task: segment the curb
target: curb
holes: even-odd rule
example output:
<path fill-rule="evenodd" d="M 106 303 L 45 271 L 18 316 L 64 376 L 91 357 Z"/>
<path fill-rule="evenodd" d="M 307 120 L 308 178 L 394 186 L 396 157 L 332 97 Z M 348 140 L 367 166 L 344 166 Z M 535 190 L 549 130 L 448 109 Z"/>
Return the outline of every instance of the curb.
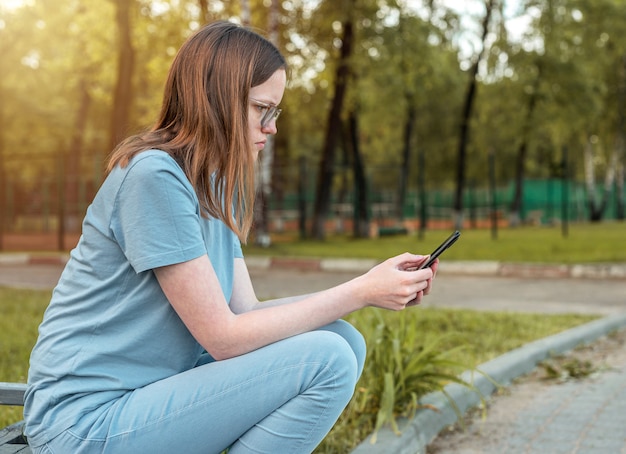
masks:
<path fill-rule="evenodd" d="M 577 264 L 573 265 L 554 264 L 513 263 L 493 261 L 444 261 L 440 263 L 438 272 L 448 274 L 532 278 L 582 278 L 605 279 L 626 279 L 626 263 Z M 335 272 L 339 271 L 356 272 L 365 272 L 380 262 L 374 259 L 342 259 L 330 258 L 326 259 L 291 257 L 246 256 L 246 262 L 249 268 L 264 269 L 288 269 L 304 271 L 324 271 Z"/>
<path fill-rule="evenodd" d="M 300 257 L 275 257 L 253 256 L 245 256 L 246 263 L 249 268 L 262 269 L 289 269 L 303 271 L 326 271 L 331 272 L 335 271 L 356 272 L 365 272 L 380 262 L 374 259 L 343 259 L 339 258 L 323 259 Z"/>
<path fill-rule="evenodd" d="M 581 344 L 589 343 L 615 330 L 626 327 L 626 313 L 600 319 L 533 342 L 511 351 L 476 368 L 501 385 L 509 385 L 512 380 L 533 370 L 537 364 L 552 355 L 563 353 Z M 413 419 L 398 419 L 398 425 L 402 432 L 399 436 L 386 426 L 378 431 L 376 444 L 371 444 L 371 435 L 353 450 L 351 454 L 424 454 L 427 445 L 433 441 L 443 429 L 457 422 L 457 415 L 453 407 L 443 392 L 434 392 L 423 397 L 419 402 L 435 407 L 437 411 L 426 409 L 418 411 Z M 487 397 L 495 391 L 495 385 L 483 375 L 467 370 L 461 375 L 462 379 L 476 387 L 481 394 L 455 383 L 448 385 L 443 389 L 453 400 L 462 415 L 470 408 L 477 406 L 481 400 L 480 395 Z"/>
<path fill-rule="evenodd" d="M 69 254 L 57 254 L 53 253 L 47 254 L 36 254 L 36 255 L 25 253 L 0 253 L 0 265 L 65 265 L 69 258 Z"/>
<path fill-rule="evenodd" d="M 597 263 L 570 265 L 555 264 L 551 265 L 532 263 L 514 263 L 491 261 L 448 261 L 439 262 L 439 273 L 475 276 L 492 276 L 553 279 L 553 278 L 600 279 L 626 279 L 626 263 Z M 304 257 L 279 257 L 247 256 L 246 263 L 249 268 L 266 269 L 293 269 L 303 271 L 333 271 L 366 272 L 380 261 L 372 259 L 320 259 Z"/>
<path fill-rule="evenodd" d="M 577 264 L 573 265 L 554 264 L 513 263 L 493 261 L 444 261 L 440 263 L 438 272 L 447 274 L 535 278 L 582 278 L 605 279 L 626 279 L 626 263 Z M 288 269 L 304 271 L 334 271 L 365 272 L 380 262 L 374 259 L 339 259 L 331 258 L 325 259 L 290 257 L 276 257 L 246 256 L 247 267 L 261 269 Z"/>
<path fill-rule="evenodd" d="M 626 280 L 626 263 L 573 264 L 575 265 L 555 264 L 513 263 L 493 261 L 442 261 L 439 267 L 439 273 L 474 276 L 492 276 L 532 278 L 621 279 Z M 374 259 L 322 258 L 253 256 L 246 256 L 246 263 L 249 268 L 262 269 L 289 269 L 303 271 L 352 272 L 364 273 L 380 262 Z M 56 254 L 0 253 L 0 265 L 65 265 L 70 254 Z"/>

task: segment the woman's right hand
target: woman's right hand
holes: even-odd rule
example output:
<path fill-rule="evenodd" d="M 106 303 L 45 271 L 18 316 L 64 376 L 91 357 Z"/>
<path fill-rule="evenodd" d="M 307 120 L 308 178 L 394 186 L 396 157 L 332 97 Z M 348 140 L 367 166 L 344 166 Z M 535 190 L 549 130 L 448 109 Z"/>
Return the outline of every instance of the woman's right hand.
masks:
<path fill-rule="evenodd" d="M 434 275 L 438 264 L 436 262 L 433 267 L 420 270 L 415 269 L 428 257 L 408 253 L 404 253 L 380 263 L 363 275 L 354 280 L 358 283 L 357 292 L 357 297 L 361 299 L 363 307 L 369 306 L 382 308 L 397 311 L 420 303 L 423 296 L 429 293 Z"/>

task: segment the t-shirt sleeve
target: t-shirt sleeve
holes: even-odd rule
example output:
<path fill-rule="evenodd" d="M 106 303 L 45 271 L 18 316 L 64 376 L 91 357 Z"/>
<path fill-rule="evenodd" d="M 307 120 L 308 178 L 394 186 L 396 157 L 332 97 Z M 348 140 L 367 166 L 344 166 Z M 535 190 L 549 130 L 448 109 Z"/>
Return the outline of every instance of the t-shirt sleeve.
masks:
<path fill-rule="evenodd" d="M 167 155 L 148 155 L 131 163 L 116 198 L 111 220 L 111 228 L 116 239 L 131 265 L 137 273 L 158 267 L 183 262 L 199 257 L 207 252 L 201 231 L 199 205 L 195 192 L 179 166 Z"/>

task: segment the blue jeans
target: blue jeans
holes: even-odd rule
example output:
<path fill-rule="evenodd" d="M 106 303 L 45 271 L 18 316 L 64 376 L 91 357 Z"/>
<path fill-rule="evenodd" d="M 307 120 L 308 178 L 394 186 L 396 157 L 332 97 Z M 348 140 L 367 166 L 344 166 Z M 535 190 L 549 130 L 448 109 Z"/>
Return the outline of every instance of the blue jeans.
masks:
<path fill-rule="evenodd" d="M 75 454 L 111 453 L 115 454 L 134 453 L 218 453 L 230 446 L 229 454 L 252 453 L 303 453 L 313 451 L 330 430 L 351 398 L 363 368 L 365 344 L 361 334 L 349 324 L 340 320 L 321 329 L 292 337 L 244 355 L 227 360 L 210 362 L 128 393 L 103 412 L 95 411 L 45 445 L 33 449 L 34 453 Z"/>

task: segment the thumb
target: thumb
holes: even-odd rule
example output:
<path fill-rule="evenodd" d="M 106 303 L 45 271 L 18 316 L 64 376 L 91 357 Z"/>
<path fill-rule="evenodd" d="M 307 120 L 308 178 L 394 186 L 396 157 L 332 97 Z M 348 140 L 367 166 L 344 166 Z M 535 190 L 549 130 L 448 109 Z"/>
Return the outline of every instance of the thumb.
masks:
<path fill-rule="evenodd" d="M 403 270 L 410 271 L 416 270 L 419 265 L 428 257 L 426 256 L 409 253 L 408 252 L 392 258 L 396 267 Z"/>

